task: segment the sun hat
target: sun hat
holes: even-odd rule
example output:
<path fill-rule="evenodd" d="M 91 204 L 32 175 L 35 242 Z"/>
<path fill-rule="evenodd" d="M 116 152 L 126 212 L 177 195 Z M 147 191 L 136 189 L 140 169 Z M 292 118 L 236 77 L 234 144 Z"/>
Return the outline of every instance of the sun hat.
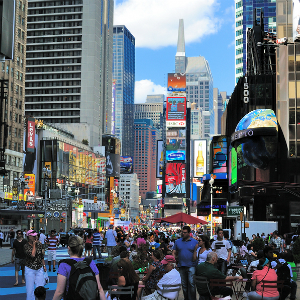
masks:
<path fill-rule="evenodd" d="M 27 236 L 36 236 L 37 234 L 37 232 L 33 230 L 29 230 L 28 232 L 27 230 Z"/>
<path fill-rule="evenodd" d="M 162 264 L 175 263 L 176 263 L 176 260 L 174 256 L 170 255 L 166 255 L 162 261 L 161 262 Z"/>

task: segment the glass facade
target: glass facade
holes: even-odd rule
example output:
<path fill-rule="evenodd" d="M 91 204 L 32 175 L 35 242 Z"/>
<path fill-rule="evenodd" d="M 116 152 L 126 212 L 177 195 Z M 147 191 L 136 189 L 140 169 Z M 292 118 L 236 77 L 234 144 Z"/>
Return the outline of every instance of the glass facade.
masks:
<path fill-rule="evenodd" d="M 113 33 L 113 78 L 116 82 L 115 89 L 115 135 L 121 140 L 122 146 L 122 155 L 132 155 L 134 146 L 134 141 L 132 137 L 133 129 L 134 99 L 135 73 L 135 39 L 125 26 L 114 26 Z"/>

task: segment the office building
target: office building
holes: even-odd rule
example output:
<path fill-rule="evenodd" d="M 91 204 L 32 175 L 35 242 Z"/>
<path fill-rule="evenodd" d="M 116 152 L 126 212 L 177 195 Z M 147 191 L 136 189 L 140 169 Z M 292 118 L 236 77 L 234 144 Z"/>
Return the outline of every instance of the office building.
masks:
<path fill-rule="evenodd" d="M 26 114 L 50 123 L 59 123 L 63 128 L 64 124 L 77 123 L 89 124 L 88 144 L 92 146 L 101 144 L 102 133 L 111 133 L 112 97 L 112 35 L 113 13 L 113 0 L 106 0 L 40 1 L 28 0 L 28 26 L 26 70 L 26 99 L 25 108 Z M 67 126 L 69 130 L 73 126 Z"/>
<path fill-rule="evenodd" d="M 226 92 L 219 92 L 218 88 L 214 88 L 213 91 L 213 104 L 214 124 L 214 129 L 215 135 L 221 134 L 221 118 L 225 109 L 227 102 L 228 104 L 229 98 Z"/>
<path fill-rule="evenodd" d="M 115 91 L 115 135 L 121 140 L 122 150 L 122 155 L 132 155 L 133 152 L 134 142 L 132 138 L 133 126 L 134 100 L 135 74 L 135 38 L 125 26 L 113 26 L 113 79 L 116 80 Z"/>
<path fill-rule="evenodd" d="M 137 176 L 139 180 L 139 194 L 144 200 L 147 192 L 156 190 L 156 151 L 157 133 L 157 129 L 153 125 L 153 121 L 150 119 L 134 119 L 134 148 L 133 169 Z"/>
<path fill-rule="evenodd" d="M 27 0 L 20 1 L 16 1 L 15 10 L 15 20 L 14 41 L 13 60 L 6 60 L 1 63 L 1 84 L 4 88 L 4 80 L 7 87 L 3 89 L 6 94 L 3 100 L 3 109 L 4 117 L 3 121 L 8 125 L 8 134 L 5 152 L 5 168 L 8 172 L 6 176 L 0 176 L 0 182 L 1 190 L 11 193 L 11 189 L 13 185 L 14 178 L 18 178 L 22 175 L 23 167 L 23 147 L 24 125 L 25 89 L 26 56 L 27 16 Z"/>
<path fill-rule="evenodd" d="M 235 83 L 237 83 L 239 78 L 246 74 L 246 56 L 247 28 L 252 27 L 253 25 L 253 16 L 255 9 L 258 22 L 262 11 L 264 15 L 264 31 L 271 33 L 276 33 L 276 0 L 235 0 Z"/>
<path fill-rule="evenodd" d="M 165 99 L 165 98 L 164 94 L 159 94 L 155 95 L 147 95 L 146 99 L 146 103 L 163 103 Z"/>

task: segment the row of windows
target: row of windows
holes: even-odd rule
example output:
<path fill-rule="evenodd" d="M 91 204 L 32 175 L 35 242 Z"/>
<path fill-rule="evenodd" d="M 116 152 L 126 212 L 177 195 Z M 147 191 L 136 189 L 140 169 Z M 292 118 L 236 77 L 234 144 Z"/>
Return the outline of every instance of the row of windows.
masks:
<path fill-rule="evenodd" d="M 56 64 L 60 65 L 65 64 L 76 64 L 81 63 L 81 58 L 70 58 L 66 59 L 57 59 L 33 60 L 28 60 L 27 63 L 27 67 L 32 65 L 36 66 L 39 65 L 43 65 L 52 64 L 50 65 Z"/>
<path fill-rule="evenodd" d="M 21 109 L 22 109 L 22 101 L 17 99 L 15 99 L 15 107 Z M 12 109 L 13 105 L 13 97 L 10 97 L 10 106 Z M 6 99 L 6 105 L 7 103 L 7 97 Z"/>
<path fill-rule="evenodd" d="M 8 148 L 15 151 L 20 152 L 21 152 L 21 144 L 16 142 L 15 141 L 12 149 L 12 141 L 10 140 L 8 140 Z"/>
<path fill-rule="evenodd" d="M 80 12 L 82 11 L 82 7 L 80 6 L 76 6 L 78 7 L 69 7 L 55 8 L 43 9 L 29 9 L 28 11 L 28 15 L 35 15 L 50 14 L 63 13 L 76 12 Z"/>
<path fill-rule="evenodd" d="M 69 96 L 63 95 L 65 96 L 50 96 L 36 97 L 38 96 L 32 97 L 27 97 L 26 95 L 26 106 L 28 102 L 44 102 L 42 103 L 48 102 L 55 101 L 53 102 L 71 101 L 80 101 L 80 96 L 78 95 L 67 95 Z"/>
<path fill-rule="evenodd" d="M 19 1 L 19 10 L 22 10 L 24 13 L 25 9 L 25 3 L 24 3 L 21 1 Z"/>
<path fill-rule="evenodd" d="M 236 50 L 236 55 L 242 54 L 243 52 L 243 48 L 240 48 Z"/>
<path fill-rule="evenodd" d="M 26 90 L 26 95 L 44 94 L 58 94 L 75 93 L 80 93 L 81 88 L 69 88 L 65 89 L 52 89 L 30 90 Z"/>
<path fill-rule="evenodd" d="M 53 17 L 47 16 L 41 16 L 37 17 L 28 17 L 28 22 L 39 22 L 52 21 L 56 19 L 54 18 L 59 16 L 51 16 Z M 82 18 L 82 14 L 69 14 L 67 15 L 66 16 L 66 20 L 75 20 L 80 21 Z M 56 27 L 70 27 L 69 23 L 61 22 L 53 24 L 54 25 L 53 28 Z M 58 17 L 57 20 L 59 20 Z"/>
<path fill-rule="evenodd" d="M 47 104 L 27 104 L 26 102 L 26 110 L 31 109 L 65 109 L 76 108 L 80 108 L 80 103 L 65 103 Z"/>
<path fill-rule="evenodd" d="M 80 111 L 72 111 L 68 110 L 70 111 L 42 111 L 38 112 L 39 116 L 43 117 L 44 116 L 51 116 L 49 117 L 54 116 L 78 116 L 80 115 Z M 58 122 L 58 121 L 54 119 L 55 121 L 53 122 Z"/>
<path fill-rule="evenodd" d="M 45 79 L 43 80 L 56 79 L 66 79 L 77 78 L 81 78 L 81 74 L 79 73 L 66 73 L 62 74 L 49 74 L 31 75 L 27 75 L 26 78 L 27 81 L 34 80 L 40 80 Z"/>
<path fill-rule="evenodd" d="M 238 27 L 242 25 L 242 20 L 236 22 L 236 27 Z"/>
<path fill-rule="evenodd" d="M 80 86 L 80 81 L 49 81 L 43 82 L 39 81 L 37 82 L 26 82 L 26 87 L 47 87 L 64 86 Z"/>
<path fill-rule="evenodd" d="M 239 39 L 237 40 L 236 41 L 236 46 L 238 46 L 242 44 L 243 44 L 243 39 Z"/>
<path fill-rule="evenodd" d="M 243 34 L 243 30 L 237 30 L 236 32 L 236 36 L 239 36 Z"/>
<path fill-rule="evenodd" d="M 61 67 L 63 66 L 49 67 L 29 67 L 26 69 L 26 73 L 34 72 L 43 72 L 41 73 L 48 72 L 53 72 L 70 71 L 79 71 L 81 70 L 81 66 L 79 65 L 77 66 L 67 66 Z"/>
<path fill-rule="evenodd" d="M 25 32 L 20 29 L 18 29 L 18 38 L 23 39 L 21 40 L 25 40 Z"/>
<path fill-rule="evenodd" d="M 14 114 L 11 110 L 9 113 L 9 120 L 12 121 L 13 121 L 13 114 L 14 116 L 14 120 L 16 123 L 20 123 L 21 125 L 22 121 L 22 115 L 20 114 Z M 7 120 L 8 116 L 8 112 L 9 111 L 5 110 L 5 120 Z"/>
<path fill-rule="evenodd" d="M 65 118 L 47 118 L 47 122 L 50 123 L 78 123 L 80 122 L 80 118 L 78 117 L 69 117 Z M 45 118 L 48 117 L 43 115 L 44 119 Z M 38 115 L 37 117 L 39 117 Z"/>
<path fill-rule="evenodd" d="M 66 51 L 48 52 L 31 53 L 27 53 L 26 59 L 27 58 L 41 58 L 46 57 L 44 58 L 51 57 L 56 57 L 73 56 L 81 56 L 82 52 L 82 51 L 78 50 L 80 51 Z"/>
<path fill-rule="evenodd" d="M 33 31 L 31 31 L 32 29 L 51 28 L 62 28 L 71 27 L 69 28 L 75 27 L 77 28 L 82 26 L 82 21 L 77 21 L 75 22 L 63 22 L 65 23 L 57 22 L 46 23 L 40 22 L 42 23 L 27 24 L 27 34 L 31 33 Z M 58 20 L 58 18 L 62 16 L 52 16 L 47 18 L 52 19 L 53 22 L 55 18 L 56 19 Z M 78 28 L 77 30 L 79 30 Z"/>
<path fill-rule="evenodd" d="M 243 58 L 240 58 L 236 59 L 236 64 L 239 64 L 243 62 Z"/>
<path fill-rule="evenodd" d="M 55 30 L 47 30 L 33 31 L 29 31 L 27 36 L 44 36 L 59 35 L 63 35 L 68 34 L 66 35 L 76 34 L 80 34 L 82 33 L 82 29 L 59 29 Z"/>
<path fill-rule="evenodd" d="M 28 6 L 29 8 L 36 7 L 54 6 L 74 5 L 78 5 L 83 4 L 83 0 L 64 0 L 60 1 L 52 1 L 34 2 L 29 2 Z"/>
<path fill-rule="evenodd" d="M 67 43 L 69 44 L 55 44 L 43 45 L 39 45 L 27 46 L 27 54 L 28 56 L 28 51 L 33 51 L 48 50 L 65 49 L 70 49 L 81 48 L 81 43 L 77 43 L 73 44 L 71 43 Z"/>
<path fill-rule="evenodd" d="M 24 26 L 25 24 L 25 18 L 23 18 L 20 14 L 18 17 L 19 26 L 20 25 Z"/>
<path fill-rule="evenodd" d="M 61 36 L 63 37 L 58 37 L 40 38 L 28 38 L 27 41 L 28 44 L 41 43 L 49 43 L 64 42 L 81 41 L 82 41 L 82 36 Z"/>

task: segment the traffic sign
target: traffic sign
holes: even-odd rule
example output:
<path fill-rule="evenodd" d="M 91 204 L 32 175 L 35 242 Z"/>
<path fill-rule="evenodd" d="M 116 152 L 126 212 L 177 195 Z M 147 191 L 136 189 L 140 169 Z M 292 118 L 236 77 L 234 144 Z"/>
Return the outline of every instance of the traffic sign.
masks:
<path fill-rule="evenodd" d="M 62 212 L 61 215 L 63 218 L 66 218 L 67 214 L 66 212 Z"/>
<path fill-rule="evenodd" d="M 240 216 L 240 213 L 243 212 L 244 212 L 244 206 L 228 206 L 227 209 L 227 216 L 236 217 L 236 216 Z"/>
<path fill-rule="evenodd" d="M 60 214 L 59 213 L 58 211 L 55 211 L 53 214 L 54 217 L 57 218 L 58 218 Z"/>

